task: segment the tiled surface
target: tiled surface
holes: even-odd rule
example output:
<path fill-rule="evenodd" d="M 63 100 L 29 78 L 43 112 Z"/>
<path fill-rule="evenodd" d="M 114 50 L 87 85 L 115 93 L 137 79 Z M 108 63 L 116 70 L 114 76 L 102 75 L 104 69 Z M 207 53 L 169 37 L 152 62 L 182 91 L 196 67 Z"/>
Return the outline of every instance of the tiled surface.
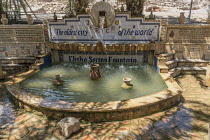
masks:
<path fill-rule="evenodd" d="M 50 36 L 51 41 L 68 42 L 82 42 L 88 42 L 95 43 L 96 41 L 101 40 L 105 42 L 105 44 L 121 42 L 122 43 L 135 43 L 139 42 L 146 43 L 150 42 L 151 38 L 158 42 L 159 38 L 159 32 L 160 24 L 157 20 L 156 22 L 152 21 L 145 21 L 144 22 L 142 18 L 130 18 L 128 14 L 117 14 L 114 21 L 113 22 L 109 27 L 103 29 L 95 26 L 94 25 L 91 21 L 89 15 L 79 15 L 77 19 L 76 18 L 72 19 L 67 19 L 64 21 L 54 22 L 50 22 L 49 24 Z M 108 19 L 112 18 L 111 14 Z"/>
<path fill-rule="evenodd" d="M 73 134 L 69 139 L 74 140 L 123 140 L 127 139 L 132 140 L 164 140 L 174 139 L 181 140 L 200 140 L 207 139 L 208 127 L 208 122 L 210 122 L 210 101 L 208 100 L 210 97 L 210 91 L 204 87 L 204 82 L 205 76 L 201 75 L 185 75 L 177 77 L 177 81 L 184 89 L 182 102 L 177 106 L 170 108 L 170 109 L 137 119 L 121 121 L 112 122 L 96 123 L 89 123 L 81 122 L 81 130 Z M 17 109 L 13 106 L 5 95 L 6 92 L 4 87 L 2 85 L 3 81 L 1 81 L 0 92 L 0 139 L 9 140 L 14 140 L 18 139 L 27 140 L 59 140 L 66 139 L 62 136 L 58 127 L 56 126 L 57 122 L 56 120 L 48 120 L 47 118 L 30 113 L 25 112 Z"/>
<path fill-rule="evenodd" d="M 39 51 L 41 50 L 40 46 L 34 43 L 30 44 L 0 44 L 0 56 L 5 57 L 22 57 L 33 56 L 38 54 L 38 50 Z"/>

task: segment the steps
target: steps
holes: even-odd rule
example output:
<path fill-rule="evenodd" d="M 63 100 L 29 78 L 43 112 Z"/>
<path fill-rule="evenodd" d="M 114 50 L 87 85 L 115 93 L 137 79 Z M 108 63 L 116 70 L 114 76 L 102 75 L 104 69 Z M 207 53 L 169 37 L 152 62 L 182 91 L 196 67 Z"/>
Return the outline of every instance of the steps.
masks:
<path fill-rule="evenodd" d="M 158 66 L 160 70 L 161 73 L 168 73 L 169 67 L 167 65 L 167 61 L 170 61 L 174 59 L 174 55 L 171 53 L 163 53 L 165 54 L 161 54 L 157 57 L 158 59 Z"/>
<path fill-rule="evenodd" d="M 196 59 L 174 59 L 174 54 L 164 53 L 165 54 L 160 54 L 158 57 L 158 66 L 160 70 L 160 73 L 167 73 L 167 72 L 173 77 L 175 77 L 181 74 L 205 74 L 207 69 L 207 65 L 209 64 L 209 61 L 202 60 Z"/>
<path fill-rule="evenodd" d="M 45 63 L 45 57 L 49 55 L 50 54 L 40 54 L 42 55 L 38 55 L 37 54 L 35 63 L 30 66 L 30 69 L 33 70 L 40 70 L 42 65 Z"/>
<path fill-rule="evenodd" d="M 178 76 L 180 74 L 193 74 L 191 75 L 196 74 L 205 74 L 207 69 L 207 67 L 175 67 L 177 68 L 170 69 L 169 72 L 173 77 Z"/>
<path fill-rule="evenodd" d="M 166 66 L 170 69 L 172 69 L 178 66 L 178 60 L 170 60 L 166 62 Z"/>
<path fill-rule="evenodd" d="M 32 56 L 28 57 L 0 57 L 0 63 L 2 67 L 3 70 L 7 72 L 12 74 L 14 73 L 28 71 L 31 64 L 33 64 L 35 61 L 35 57 L 31 57 Z"/>

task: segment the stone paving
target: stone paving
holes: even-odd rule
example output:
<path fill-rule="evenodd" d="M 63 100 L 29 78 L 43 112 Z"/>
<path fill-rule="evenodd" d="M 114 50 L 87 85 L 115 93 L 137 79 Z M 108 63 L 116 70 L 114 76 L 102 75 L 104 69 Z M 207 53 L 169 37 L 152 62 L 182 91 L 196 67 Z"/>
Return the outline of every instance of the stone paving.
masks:
<path fill-rule="evenodd" d="M 208 129 L 208 122 L 210 122 L 210 91 L 204 85 L 205 75 L 182 75 L 176 78 L 177 81 L 184 90 L 183 95 L 182 101 L 177 105 L 171 108 L 164 111 L 159 112 L 152 115 L 136 119 L 130 120 L 111 122 L 95 123 L 91 123 L 81 122 L 81 129 L 77 132 L 71 135 L 67 140 L 171 140 L 189 140 L 200 140 L 207 139 Z M 49 120 L 45 117 L 36 115 L 14 107 L 12 103 L 9 100 L 6 95 L 6 91 L 3 85 L 4 81 L 0 81 L 0 139 L 7 140 L 63 140 L 67 139 L 61 134 L 60 128 L 56 125 L 59 120 Z"/>

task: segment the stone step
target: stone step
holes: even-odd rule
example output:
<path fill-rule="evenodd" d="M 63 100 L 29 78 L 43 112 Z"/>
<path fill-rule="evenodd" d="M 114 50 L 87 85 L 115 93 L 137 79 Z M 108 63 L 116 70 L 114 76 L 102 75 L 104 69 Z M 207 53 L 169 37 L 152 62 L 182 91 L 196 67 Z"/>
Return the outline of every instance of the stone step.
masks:
<path fill-rule="evenodd" d="M 185 60 L 181 59 L 179 60 L 178 61 L 178 67 L 206 67 L 209 62 L 209 61 L 195 59 L 191 59 Z"/>
<path fill-rule="evenodd" d="M 159 54 L 159 56 L 165 57 L 173 55 L 173 53 L 161 53 L 163 54 Z"/>
<path fill-rule="evenodd" d="M 171 69 L 177 67 L 178 64 L 176 63 L 179 61 L 175 60 L 171 60 L 166 62 L 166 67 L 167 65 L 169 69 Z"/>
<path fill-rule="evenodd" d="M 19 60 L 25 60 L 26 58 L 26 60 L 30 59 L 34 60 L 32 59 L 35 59 L 35 57 L 0 57 L 0 60 L 4 59 L 7 60 L 12 60 L 10 59 Z"/>
<path fill-rule="evenodd" d="M 159 57 L 165 57 L 166 59 L 166 61 L 173 60 L 174 58 L 174 54 L 172 53 L 162 53 L 164 54 L 160 54 Z"/>
<path fill-rule="evenodd" d="M 19 67 L 26 66 L 30 66 L 32 64 L 1 64 L 2 67 Z"/>
<path fill-rule="evenodd" d="M 40 69 L 40 65 L 44 64 L 42 63 L 35 63 L 29 67 L 31 68 L 29 69 L 34 70 L 39 70 Z"/>
<path fill-rule="evenodd" d="M 206 71 L 207 69 L 207 67 L 176 67 L 176 69 L 185 70 L 198 70 L 196 71 L 202 70 Z"/>
<path fill-rule="evenodd" d="M 158 65 L 159 69 L 160 69 L 160 73 L 168 73 L 168 67 L 164 65 Z"/>
<path fill-rule="evenodd" d="M 181 70 L 179 69 L 174 69 L 176 68 L 169 70 L 168 74 L 169 73 L 172 77 L 175 77 L 181 74 Z"/>
<path fill-rule="evenodd" d="M 205 74 L 207 69 L 207 67 L 177 67 L 172 69 L 171 70 L 170 68 L 168 72 L 172 75 L 176 75 L 177 76 L 179 74 Z"/>

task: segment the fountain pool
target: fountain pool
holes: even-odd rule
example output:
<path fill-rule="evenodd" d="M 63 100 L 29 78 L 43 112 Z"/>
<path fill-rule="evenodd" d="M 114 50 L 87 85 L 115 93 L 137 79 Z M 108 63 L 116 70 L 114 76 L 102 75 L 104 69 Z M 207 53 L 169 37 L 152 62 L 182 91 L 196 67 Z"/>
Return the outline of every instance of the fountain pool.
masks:
<path fill-rule="evenodd" d="M 92 80 L 89 78 L 90 68 L 90 64 L 78 63 L 72 63 L 62 62 L 64 63 L 55 64 L 45 68 L 21 82 L 20 85 L 27 91 L 31 93 L 42 97 L 46 100 L 52 101 L 56 101 L 79 102 L 103 102 L 125 100 L 135 98 L 147 95 L 161 91 L 167 88 L 165 83 L 153 66 L 146 64 L 100 64 L 99 68 L 102 76 L 99 80 Z M 132 80 L 133 88 L 129 89 L 123 89 L 121 86 L 124 77 L 130 77 Z M 65 81 L 63 85 L 59 86 L 54 86 L 53 83 L 54 77 L 59 74 L 63 75 L 61 79 Z"/>

